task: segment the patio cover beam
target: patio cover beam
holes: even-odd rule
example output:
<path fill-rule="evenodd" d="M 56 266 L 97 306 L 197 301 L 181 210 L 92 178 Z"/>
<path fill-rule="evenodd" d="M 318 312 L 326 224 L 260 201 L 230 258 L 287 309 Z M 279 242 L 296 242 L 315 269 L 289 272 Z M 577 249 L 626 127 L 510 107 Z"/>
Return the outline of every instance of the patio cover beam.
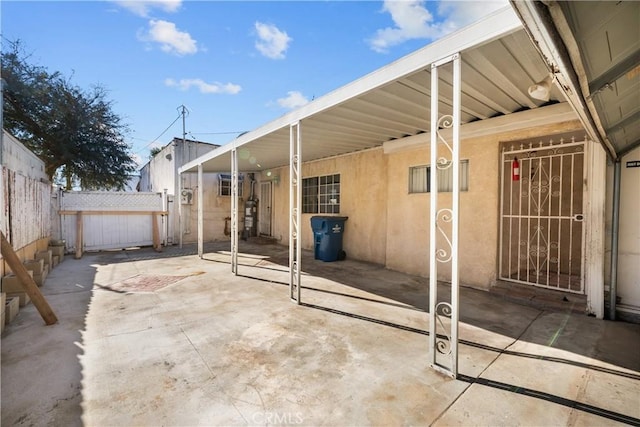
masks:
<path fill-rule="evenodd" d="M 333 118 L 331 110 L 345 106 L 349 101 L 358 99 L 388 85 L 402 80 L 428 67 L 436 60 L 460 52 L 482 46 L 498 38 L 507 36 L 521 29 L 522 25 L 511 7 L 506 7 L 490 15 L 480 22 L 469 26 L 410 54 L 405 57 L 352 82 L 248 133 L 239 136 L 233 143 L 237 149 L 260 147 L 262 140 L 272 135 L 281 133 L 293 123 L 298 123 L 308 119 L 315 120 L 317 116 Z M 224 164 L 228 164 L 232 144 L 227 144 L 205 154 L 181 167 L 180 172 L 193 171 L 202 162 L 205 172 L 219 170 Z M 372 130 L 379 126 L 380 122 L 372 123 L 368 114 L 353 115 L 353 110 L 342 108 L 336 115 L 341 118 L 343 113 L 348 112 L 348 118 L 353 120 L 354 127 Z M 269 168 L 288 164 L 286 149 L 283 149 L 278 159 L 273 159 L 270 164 L 262 163 L 263 167 Z M 385 138 L 361 146 L 357 149 L 371 148 L 384 142 Z M 392 128 L 389 138 L 400 136 L 405 133 L 403 129 Z M 244 160 L 240 166 L 243 171 L 257 170 L 254 165 L 248 165 Z M 325 151 L 321 158 L 343 153 Z M 316 159 L 307 155 L 306 160 Z M 322 140 L 316 144 L 325 144 Z"/>
<path fill-rule="evenodd" d="M 580 79 L 576 70 L 577 63 L 571 59 L 570 48 L 566 46 L 546 5 L 542 2 L 509 0 L 518 15 L 535 46 L 545 60 L 550 73 L 552 73 L 560 88 L 569 102 L 573 105 L 578 116 L 586 131 L 593 140 L 602 144 L 610 160 L 615 161 L 619 155 L 609 139 L 600 121 L 592 99 L 584 95 L 581 89 Z M 548 6 L 555 9 L 559 7 L 556 2 L 551 2 Z M 578 50 L 573 46 L 574 51 Z"/>

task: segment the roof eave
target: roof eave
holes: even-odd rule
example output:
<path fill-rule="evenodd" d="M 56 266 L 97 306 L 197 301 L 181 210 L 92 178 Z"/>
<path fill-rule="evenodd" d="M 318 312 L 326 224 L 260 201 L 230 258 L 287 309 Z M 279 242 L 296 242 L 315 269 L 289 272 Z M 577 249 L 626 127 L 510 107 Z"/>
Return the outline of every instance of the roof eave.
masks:
<path fill-rule="evenodd" d="M 588 84 L 582 63 L 577 49 L 566 46 L 565 41 L 576 43 L 568 27 L 559 22 L 563 16 L 559 5 L 554 1 L 543 2 L 510 0 L 511 5 L 519 17 L 529 37 L 559 84 L 560 88 L 567 100 L 571 104 L 590 137 L 602 145 L 610 159 L 615 160 L 619 155 L 608 138 L 588 91 Z"/>

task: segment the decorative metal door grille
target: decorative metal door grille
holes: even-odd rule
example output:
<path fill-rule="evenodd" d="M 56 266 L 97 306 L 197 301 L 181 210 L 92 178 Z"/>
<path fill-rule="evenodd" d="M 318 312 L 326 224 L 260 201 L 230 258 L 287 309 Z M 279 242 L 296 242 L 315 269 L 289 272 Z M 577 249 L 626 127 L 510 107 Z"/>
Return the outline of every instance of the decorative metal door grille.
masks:
<path fill-rule="evenodd" d="M 505 145 L 502 152 L 501 173 L 501 205 L 499 275 L 500 279 L 576 293 L 584 293 L 582 255 L 583 240 L 584 160 L 584 142 L 551 141 L 547 142 L 511 145 Z M 519 163 L 520 180 L 516 180 L 513 175 L 514 162 Z"/>

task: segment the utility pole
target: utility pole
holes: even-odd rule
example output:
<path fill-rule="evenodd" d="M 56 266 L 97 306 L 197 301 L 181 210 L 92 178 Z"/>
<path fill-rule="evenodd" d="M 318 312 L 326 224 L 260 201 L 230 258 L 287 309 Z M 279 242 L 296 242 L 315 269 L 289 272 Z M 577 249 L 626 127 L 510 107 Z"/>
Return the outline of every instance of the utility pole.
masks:
<path fill-rule="evenodd" d="M 183 244 L 183 211 L 181 197 L 183 188 L 182 181 L 182 177 L 179 173 L 176 180 L 178 180 L 177 185 L 176 197 L 178 205 L 178 218 L 179 240 L 179 247 L 182 248 Z M 175 166 L 180 167 L 188 162 L 185 158 L 186 134 L 186 116 L 188 111 L 184 104 L 177 108 L 179 109 L 182 116 L 182 128 L 183 132 L 182 137 L 182 146 L 180 158 L 176 157 L 175 162 L 181 161 Z"/>
<path fill-rule="evenodd" d="M 186 115 L 188 111 L 186 107 L 183 105 L 182 105 L 178 108 L 181 108 L 182 121 L 183 137 L 183 148 L 185 143 L 186 137 L 186 125 L 185 127 L 186 121 Z"/>

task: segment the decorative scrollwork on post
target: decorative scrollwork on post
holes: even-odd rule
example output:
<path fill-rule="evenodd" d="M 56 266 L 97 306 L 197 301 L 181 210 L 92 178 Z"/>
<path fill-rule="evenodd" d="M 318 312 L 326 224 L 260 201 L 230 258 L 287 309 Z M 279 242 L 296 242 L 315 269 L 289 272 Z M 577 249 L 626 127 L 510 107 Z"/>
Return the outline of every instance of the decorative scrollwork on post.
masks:
<path fill-rule="evenodd" d="M 440 235 L 446 243 L 446 248 L 437 248 L 436 253 L 436 257 L 439 262 L 444 263 L 451 261 L 451 253 L 452 243 L 450 238 L 442 227 L 442 223 L 451 223 L 453 215 L 452 210 L 448 208 L 439 209 L 436 218 L 436 227 Z"/>
<path fill-rule="evenodd" d="M 430 178 L 430 278 L 429 282 L 430 346 L 430 367 L 455 379 L 458 371 L 458 304 L 459 297 L 458 244 L 460 157 L 461 67 L 460 54 L 456 53 L 431 64 L 431 90 L 430 155 L 431 161 Z M 448 264 L 441 267 L 451 273 L 443 275 L 451 278 L 450 296 L 441 299 L 438 294 L 438 285 L 439 269 L 441 264 Z M 448 95 L 453 102 L 449 114 L 441 115 L 439 111 L 440 99 L 440 89 L 452 92 Z M 438 70 L 445 67 L 453 78 L 443 89 Z M 452 191 L 450 196 L 439 198 L 439 192 Z"/>
<path fill-rule="evenodd" d="M 290 125 L 290 163 L 289 167 L 290 177 L 289 194 L 290 212 L 289 231 L 290 235 L 289 248 L 289 256 L 290 276 L 289 281 L 290 299 L 300 305 L 300 287 L 301 277 L 300 273 L 301 259 L 301 232 L 300 228 L 301 220 L 301 169 L 300 171 L 302 158 L 301 149 L 301 138 L 300 123 L 297 122 Z"/>
<path fill-rule="evenodd" d="M 453 154 L 453 149 L 449 142 L 442 134 L 440 131 L 442 129 L 449 129 L 453 127 L 453 116 L 449 115 L 442 115 L 438 121 L 438 127 L 437 134 L 438 142 L 443 144 L 448 148 L 449 153 Z M 449 160 L 444 157 L 440 157 L 438 160 L 437 165 L 439 169 L 442 169 L 450 167 L 451 163 Z"/>
<path fill-rule="evenodd" d="M 442 115 L 438 121 L 438 128 L 441 129 L 448 129 L 453 127 L 453 116 L 451 115 Z"/>
<path fill-rule="evenodd" d="M 441 302 L 436 305 L 435 315 L 436 313 L 436 318 L 440 327 L 443 331 L 445 335 L 437 335 L 436 340 L 436 349 L 440 354 L 445 355 L 450 355 L 452 351 L 451 340 L 451 334 L 448 329 L 445 325 L 443 319 L 444 318 L 450 319 L 453 311 L 451 304 L 445 302 Z"/>

